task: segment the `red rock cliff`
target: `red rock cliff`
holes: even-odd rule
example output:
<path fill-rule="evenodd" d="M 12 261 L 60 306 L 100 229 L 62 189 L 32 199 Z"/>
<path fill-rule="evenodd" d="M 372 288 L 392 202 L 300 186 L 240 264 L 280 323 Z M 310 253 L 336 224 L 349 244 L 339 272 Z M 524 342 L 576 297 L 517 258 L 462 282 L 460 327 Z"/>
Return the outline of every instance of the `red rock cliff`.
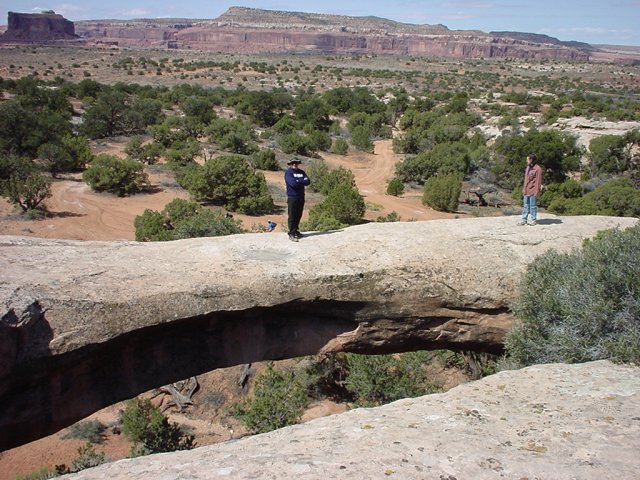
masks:
<path fill-rule="evenodd" d="M 478 31 L 453 31 L 442 25 L 419 25 L 405 24 L 375 17 L 357 17 L 277 11 L 233 7 L 215 20 L 181 20 L 181 19 L 78 22 L 76 26 L 79 34 L 84 38 L 126 46 L 182 48 L 226 52 L 275 52 L 316 51 L 320 53 L 350 53 L 401 54 L 421 56 L 472 58 L 488 58 L 497 57 L 578 60 L 584 61 L 589 59 L 588 51 L 563 44 L 533 41 L 522 38 L 493 35 Z"/>
<path fill-rule="evenodd" d="M 56 40 L 69 40 L 79 38 L 75 33 L 75 28 L 73 23 L 62 16 L 53 12 L 48 12 L 37 14 L 32 14 L 8 12 L 8 26 L 6 32 L 0 37 L 0 41 L 8 42 L 44 42 Z"/>

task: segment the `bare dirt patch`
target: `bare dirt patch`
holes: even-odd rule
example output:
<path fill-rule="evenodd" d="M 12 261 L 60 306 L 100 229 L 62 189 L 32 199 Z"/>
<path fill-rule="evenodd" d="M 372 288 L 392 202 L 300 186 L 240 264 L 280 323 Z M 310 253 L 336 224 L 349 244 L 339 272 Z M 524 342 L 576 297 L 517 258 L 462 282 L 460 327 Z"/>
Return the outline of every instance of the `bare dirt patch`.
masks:
<path fill-rule="evenodd" d="M 176 184 L 172 171 L 152 166 L 147 171 L 152 188 L 150 192 L 126 197 L 118 197 L 112 194 L 95 192 L 81 180 L 81 175 L 69 175 L 55 181 L 52 186 L 52 196 L 44 202 L 49 212 L 46 218 L 39 220 L 29 220 L 22 217 L 6 199 L 0 199 L 0 234 L 76 240 L 135 240 L 134 219 L 146 209 L 161 211 L 167 203 L 176 198 L 189 198 L 189 194 Z M 454 218 L 454 214 L 438 212 L 421 204 L 422 193 L 418 190 L 410 191 L 399 197 L 386 195 L 386 183 L 393 175 L 395 165 L 400 157 L 392 152 L 390 139 L 376 142 L 374 155 L 355 151 L 345 156 L 334 155 L 326 153 L 321 157 L 332 167 L 344 166 L 354 172 L 356 183 L 369 207 L 365 218 L 372 220 L 396 211 L 403 220 L 427 220 L 445 218 Z M 275 231 L 286 231 L 286 201 L 282 194 L 276 197 L 277 212 L 269 215 L 253 216 L 234 214 L 243 224 L 249 230 L 253 225 L 264 226 L 269 219 L 279 224 Z M 283 172 L 264 172 L 270 188 L 283 192 L 284 187 Z M 123 141 L 96 149 L 98 153 L 122 154 Z M 312 199 L 308 203 L 303 220 L 307 218 L 309 208 L 313 203 Z"/>

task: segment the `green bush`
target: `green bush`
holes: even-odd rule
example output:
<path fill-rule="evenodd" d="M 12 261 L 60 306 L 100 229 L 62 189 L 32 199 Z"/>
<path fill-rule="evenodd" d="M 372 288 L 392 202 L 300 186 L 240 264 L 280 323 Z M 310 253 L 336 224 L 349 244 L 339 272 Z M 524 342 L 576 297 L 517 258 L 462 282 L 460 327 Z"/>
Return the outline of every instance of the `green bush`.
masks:
<path fill-rule="evenodd" d="M 134 444 L 132 448 L 132 456 L 139 456 L 153 453 L 168 452 L 178 450 L 187 450 L 195 447 L 193 435 L 183 433 L 179 425 L 175 423 L 170 424 L 168 419 L 161 412 L 159 408 L 155 406 L 147 399 L 135 398 L 127 402 L 121 419 L 123 432 Z"/>
<path fill-rule="evenodd" d="M 357 404 L 367 406 L 380 405 L 404 398 L 414 397 L 436 392 L 438 388 L 428 381 L 423 368 L 430 358 L 427 352 L 410 352 L 397 355 L 371 355 L 347 354 L 348 373 L 345 380 L 347 389 L 355 396 Z"/>
<path fill-rule="evenodd" d="M 348 152 L 349 148 L 348 144 L 346 140 L 342 138 L 336 138 L 331 149 L 331 153 L 333 153 L 339 155 L 346 155 Z"/>
<path fill-rule="evenodd" d="M 613 230 L 600 232 L 594 239 L 585 242 L 582 249 L 565 254 L 551 251 L 539 257 L 529 265 L 521 285 L 519 297 L 513 309 L 518 321 L 506 337 L 507 359 L 517 365 L 559 362 L 576 363 L 608 358 L 616 361 L 640 363 L 640 263 L 640 225 L 623 231 Z"/>
<path fill-rule="evenodd" d="M 453 212 L 457 209 L 462 186 L 462 177 L 458 174 L 451 174 L 443 176 L 437 176 L 431 177 L 425 182 L 422 203 L 436 210 L 448 212 Z"/>
<path fill-rule="evenodd" d="M 360 223 L 366 210 L 364 199 L 355 186 L 345 183 L 341 183 L 331 190 L 324 201 L 311 208 L 308 221 L 305 227 L 311 230 L 325 230 L 339 228 Z"/>
<path fill-rule="evenodd" d="M 276 171 L 280 170 L 279 164 L 276 159 L 276 156 L 274 151 L 270 149 L 263 149 L 253 154 L 252 159 L 254 165 L 256 169 L 271 171 Z"/>
<path fill-rule="evenodd" d="M 94 447 L 91 443 L 87 443 L 83 446 L 79 447 L 77 451 L 78 455 L 73 460 L 71 465 L 70 472 L 74 473 L 89 468 L 97 466 L 105 462 L 105 454 L 102 452 L 96 452 Z"/>
<path fill-rule="evenodd" d="M 124 196 L 136 193 L 144 190 L 149 184 L 147 174 L 143 172 L 144 167 L 141 163 L 131 160 L 124 160 L 112 155 L 102 154 L 95 157 L 88 168 L 83 174 L 83 179 L 93 190 L 100 191 L 107 191 L 115 194 L 119 196 Z"/>
<path fill-rule="evenodd" d="M 270 362 L 265 373 L 257 377 L 252 398 L 233 405 L 232 412 L 252 433 L 262 433 L 298 423 L 308 403 L 307 388 L 293 372 L 276 370 Z"/>
<path fill-rule="evenodd" d="M 16 476 L 16 480 L 46 480 L 54 478 L 67 472 L 59 472 L 54 469 L 50 469 L 46 467 L 43 467 L 27 474 L 19 474 Z"/>
<path fill-rule="evenodd" d="M 374 145 L 371 139 L 371 133 L 370 129 L 366 126 L 359 125 L 353 128 L 352 132 L 351 143 L 355 148 L 361 151 L 369 153 L 374 153 Z"/>
<path fill-rule="evenodd" d="M 313 152 L 320 151 L 329 151 L 332 146 L 332 141 L 330 136 L 327 132 L 315 130 L 308 135 L 307 139 L 307 143 L 309 151 Z"/>
<path fill-rule="evenodd" d="M 285 154 L 293 154 L 303 156 L 308 156 L 313 152 L 308 137 L 297 134 L 299 133 L 292 132 L 281 136 L 278 141 L 278 145 Z"/>
<path fill-rule="evenodd" d="M 395 177 L 390 179 L 387 185 L 386 193 L 389 195 L 398 196 L 404 194 L 404 184 L 399 178 Z"/>
<path fill-rule="evenodd" d="M 397 222 L 401 220 L 401 219 L 400 215 L 395 211 L 391 212 L 385 216 L 378 216 L 375 221 L 379 223 Z"/>
<path fill-rule="evenodd" d="M 582 197 L 572 200 L 569 204 L 567 213 L 573 215 L 598 215 L 621 216 L 640 217 L 640 191 L 629 178 L 624 177 L 620 177 L 611 180 L 593 190 Z"/>
<path fill-rule="evenodd" d="M 187 190 L 199 201 L 207 201 L 217 204 L 225 205 L 226 210 L 237 211 L 250 215 L 257 215 L 273 211 L 274 205 L 263 172 L 254 172 L 247 160 L 239 156 L 227 155 L 208 160 L 203 166 L 193 165 L 178 172 L 177 179 L 180 185 Z"/>
<path fill-rule="evenodd" d="M 221 236 L 242 233 L 241 221 L 224 216 L 222 212 L 202 207 L 197 203 L 182 199 L 175 199 L 166 205 L 162 212 L 146 209 L 142 215 L 136 217 L 134 221 L 135 231 L 135 237 L 137 241 L 165 241 L 189 238 Z"/>
<path fill-rule="evenodd" d="M 355 187 L 355 178 L 352 171 L 343 167 L 339 167 L 331 171 L 324 162 L 321 160 L 313 162 L 307 170 L 307 172 L 312 181 L 310 188 L 315 191 L 328 195 L 334 189 L 339 185 L 347 185 Z"/>
<path fill-rule="evenodd" d="M 155 164 L 163 151 L 163 147 L 159 143 L 153 142 L 147 144 L 143 144 L 143 139 L 139 136 L 135 136 L 129 140 L 125 148 L 125 152 L 130 159 L 150 165 Z"/>
<path fill-rule="evenodd" d="M 17 172 L 12 174 L 7 180 L 0 182 L 0 191 L 2 195 L 6 197 L 13 203 L 17 205 L 25 212 L 31 212 L 42 207 L 42 202 L 47 198 L 51 196 L 51 179 L 39 173 L 34 172 L 24 175 Z"/>

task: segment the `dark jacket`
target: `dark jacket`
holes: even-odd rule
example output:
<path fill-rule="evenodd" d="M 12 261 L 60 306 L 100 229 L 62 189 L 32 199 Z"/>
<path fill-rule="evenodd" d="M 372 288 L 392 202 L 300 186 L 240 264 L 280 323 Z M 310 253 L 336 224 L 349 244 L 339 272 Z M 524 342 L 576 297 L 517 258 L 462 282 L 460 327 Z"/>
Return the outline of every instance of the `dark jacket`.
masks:
<path fill-rule="evenodd" d="M 310 180 L 302 169 L 296 169 L 289 167 L 285 172 L 284 179 L 285 177 L 287 196 L 290 198 L 304 198 L 305 194 L 305 186 L 310 185 Z"/>

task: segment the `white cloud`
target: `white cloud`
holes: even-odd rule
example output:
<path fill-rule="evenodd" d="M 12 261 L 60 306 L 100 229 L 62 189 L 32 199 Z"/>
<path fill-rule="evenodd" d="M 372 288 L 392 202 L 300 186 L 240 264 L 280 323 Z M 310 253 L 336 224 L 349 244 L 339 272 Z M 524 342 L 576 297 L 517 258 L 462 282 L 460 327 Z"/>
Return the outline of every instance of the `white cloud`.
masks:
<path fill-rule="evenodd" d="M 53 8 L 54 11 L 66 17 L 72 17 L 82 13 L 86 12 L 86 8 L 79 5 L 71 4 L 60 4 Z"/>

